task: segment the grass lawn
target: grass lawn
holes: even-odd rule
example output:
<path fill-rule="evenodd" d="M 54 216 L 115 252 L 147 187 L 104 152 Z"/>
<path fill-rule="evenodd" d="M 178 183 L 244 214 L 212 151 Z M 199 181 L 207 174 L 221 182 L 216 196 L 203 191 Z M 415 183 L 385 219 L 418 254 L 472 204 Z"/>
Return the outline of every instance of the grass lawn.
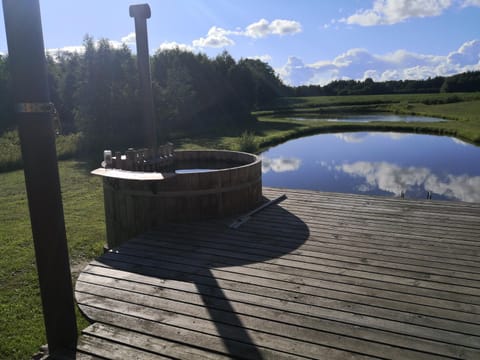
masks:
<path fill-rule="evenodd" d="M 38 350 L 39 346 L 46 343 L 35 262 L 32 236 L 30 226 L 23 171 L 15 171 L 0 174 L 0 251 L 0 318 L 0 359 L 28 359 Z M 103 203 L 103 196 L 100 179 L 90 175 L 83 163 L 72 161 L 64 161 L 59 164 L 62 188 L 67 235 L 73 272 L 79 271 L 86 262 L 101 254 L 105 238 Z M 89 324 L 78 314 L 78 326 L 81 330 Z"/>

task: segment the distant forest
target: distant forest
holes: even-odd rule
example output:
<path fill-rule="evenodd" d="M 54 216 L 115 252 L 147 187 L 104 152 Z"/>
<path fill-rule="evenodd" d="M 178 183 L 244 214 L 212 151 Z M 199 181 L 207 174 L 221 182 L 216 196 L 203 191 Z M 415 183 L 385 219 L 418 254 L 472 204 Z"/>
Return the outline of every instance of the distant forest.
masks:
<path fill-rule="evenodd" d="M 370 77 L 363 81 L 347 80 L 336 80 L 324 86 L 315 85 L 301 86 L 293 88 L 289 88 L 289 96 L 330 96 L 353 95 L 403 94 L 431 93 L 468 92 L 480 91 L 480 70 L 473 72 L 468 72 L 448 77 L 444 77 L 440 76 L 423 80 L 393 80 L 382 82 L 374 82 Z"/>
<path fill-rule="evenodd" d="M 282 83 L 271 66 L 259 60 L 249 59 L 234 60 L 226 51 L 212 59 L 203 54 L 195 54 L 175 49 L 155 53 L 151 59 L 151 68 L 159 135 L 166 137 L 173 132 L 191 133 L 198 129 L 213 129 L 217 127 L 242 126 L 252 120 L 251 111 L 265 107 L 280 96 L 307 96 L 414 93 L 465 92 L 480 90 L 480 72 L 470 72 L 448 77 L 436 77 L 432 79 L 378 82 L 368 79 L 364 81 L 344 80 L 334 81 L 324 86 L 312 86 L 289 87 Z M 113 48 L 107 40 L 94 41 L 90 36 L 84 39 L 85 53 L 61 53 L 55 57 L 47 56 L 51 100 L 56 108 L 55 122 L 58 131 L 65 134 L 77 132 L 83 132 L 86 148 L 92 150 L 141 143 L 140 107 L 136 59 L 128 47 Z M 14 127 L 14 120 L 11 90 L 12 86 L 8 70 L 8 56 L 0 56 L 0 134 Z"/>
<path fill-rule="evenodd" d="M 195 54 L 174 49 L 155 53 L 151 59 L 151 67 L 157 126 L 161 141 L 172 132 L 191 133 L 198 129 L 213 128 L 220 126 L 237 126 L 253 120 L 251 111 L 270 102 L 285 93 L 285 87 L 269 65 L 259 60 L 247 59 L 236 61 L 226 51 L 212 59 L 203 54 Z M 90 36 L 84 40 L 85 53 L 60 53 L 57 57 L 47 56 L 50 95 L 56 109 L 55 122 L 58 131 L 64 134 L 83 132 L 84 148 L 94 151 L 108 147 L 117 148 L 126 144 L 135 146 L 142 143 L 141 115 L 141 104 L 138 93 L 138 73 L 136 59 L 127 46 L 118 49 L 111 46 L 107 40 L 94 41 Z M 8 70 L 8 56 L 0 56 L 0 133 L 14 128 L 11 82 Z"/>

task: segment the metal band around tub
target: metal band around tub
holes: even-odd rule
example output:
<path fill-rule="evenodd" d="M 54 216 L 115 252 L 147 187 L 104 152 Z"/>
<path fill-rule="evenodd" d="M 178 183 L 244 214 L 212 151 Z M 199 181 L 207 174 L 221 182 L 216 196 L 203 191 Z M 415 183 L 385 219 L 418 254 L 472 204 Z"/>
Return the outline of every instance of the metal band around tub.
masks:
<path fill-rule="evenodd" d="M 53 103 L 49 102 L 41 103 L 40 101 L 39 103 L 35 102 L 24 102 L 22 103 L 17 103 L 15 107 L 15 111 L 18 113 L 55 113 L 55 108 Z"/>

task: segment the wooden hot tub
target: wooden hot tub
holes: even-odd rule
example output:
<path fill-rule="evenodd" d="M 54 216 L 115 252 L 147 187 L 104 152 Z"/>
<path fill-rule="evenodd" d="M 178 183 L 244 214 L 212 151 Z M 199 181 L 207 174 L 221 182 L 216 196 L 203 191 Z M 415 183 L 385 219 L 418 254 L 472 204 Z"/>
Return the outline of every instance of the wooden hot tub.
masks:
<path fill-rule="evenodd" d="M 262 198 L 261 159 L 256 155 L 242 152 L 215 150 L 184 150 L 175 152 L 174 170 L 167 172 L 143 172 L 101 168 L 94 170 L 92 174 L 102 176 L 103 180 L 107 237 L 107 248 L 115 247 L 134 236 L 167 222 L 181 222 L 234 215 L 248 212 L 260 204 Z"/>

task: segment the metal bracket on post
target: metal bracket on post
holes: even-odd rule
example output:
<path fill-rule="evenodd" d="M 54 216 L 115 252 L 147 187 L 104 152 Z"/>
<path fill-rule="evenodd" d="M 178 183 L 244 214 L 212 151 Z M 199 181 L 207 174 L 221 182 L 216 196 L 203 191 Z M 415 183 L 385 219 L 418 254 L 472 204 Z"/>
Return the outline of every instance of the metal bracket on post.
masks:
<path fill-rule="evenodd" d="M 53 103 L 49 102 L 39 103 L 27 102 L 23 102 L 21 103 L 17 103 L 15 106 L 15 111 L 18 113 L 44 113 L 55 114 L 56 112 L 55 108 Z"/>

